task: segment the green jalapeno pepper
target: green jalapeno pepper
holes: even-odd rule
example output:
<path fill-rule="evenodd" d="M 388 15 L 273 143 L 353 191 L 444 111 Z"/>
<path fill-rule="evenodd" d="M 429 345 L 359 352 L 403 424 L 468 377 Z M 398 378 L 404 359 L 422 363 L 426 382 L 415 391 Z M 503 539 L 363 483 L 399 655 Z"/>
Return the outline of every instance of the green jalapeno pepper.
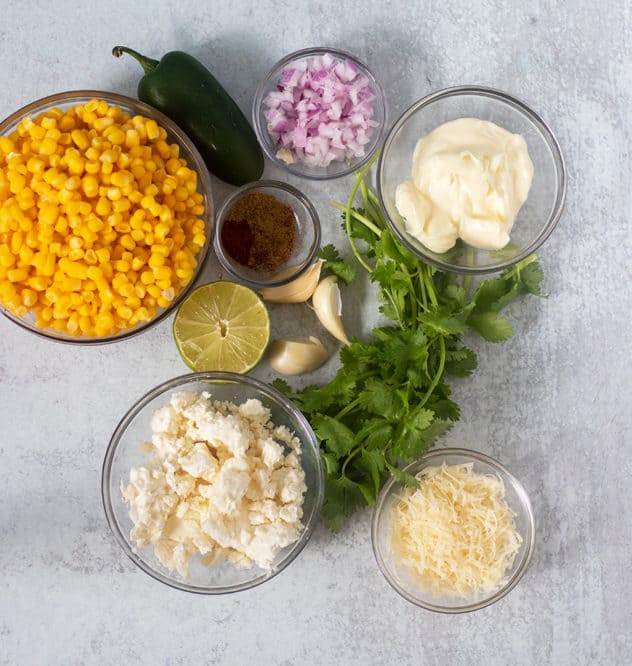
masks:
<path fill-rule="evenodd" d="M 131 55 L 140 63 L 145 72 L 138 85 L 138 99 L 159 109 L 185 131 L 199 150 L 211 173 L 230 184 L 241 185 L 259 179 L 263 173 L 264 163 L 263 153 L 252 128 L 238 106 L 205 66 L 192 56 L 180 51 L 169 52 L 159 61 L 146 57 L 127 47 L 115 46 L 112 53 L 119 58 L 124 52 Z"/>

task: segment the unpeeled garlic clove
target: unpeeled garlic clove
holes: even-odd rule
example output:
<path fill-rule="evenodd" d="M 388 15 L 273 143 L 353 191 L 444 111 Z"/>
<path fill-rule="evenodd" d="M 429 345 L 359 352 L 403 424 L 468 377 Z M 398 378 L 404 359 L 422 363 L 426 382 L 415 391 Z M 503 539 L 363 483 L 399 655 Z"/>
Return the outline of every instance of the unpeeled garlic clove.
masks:
<path fill-rule="evenodd" d="M 336 275 L 331 275 L 320 281 L 313 294 L 312 299 L 313 308 L 318 318 L 325 328 L 336 338 L 346 344 L 350 344 L 342 324 L 341 315 L 342 305 L 340 292 Z"/>
<path fill-rule="evenodd" d="M 301 276 L 287 284 L 276 287 L 264 288 L 259 291 L 262 299 L 269 302 L 288 303 L 306 302 L 312 295 L 318 284 L 323 260 L 318 260 Z"/>
<path fill-rule="evenodd" d="M 318 338 L 311 336 L 307 339 L 293 340 L 275 340 L 271 343 L 269 353 L 269 361 L 272 368 L 280 374 L 289 375 L 298 375 L 312 371 L 323 365 L 329 359 L 329 354 Z"/>

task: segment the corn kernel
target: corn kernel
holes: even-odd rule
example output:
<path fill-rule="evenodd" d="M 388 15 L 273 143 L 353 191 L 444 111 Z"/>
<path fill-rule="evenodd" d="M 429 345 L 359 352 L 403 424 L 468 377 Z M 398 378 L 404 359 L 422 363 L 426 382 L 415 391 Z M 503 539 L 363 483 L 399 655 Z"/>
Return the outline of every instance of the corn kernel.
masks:
<path fill-rule="evenodd" d="M 103 271 L 100 266 L 90 265 L 86 271 L 86 275 L 87 279 L 98 281 L 103 279 Z M 95 254 L 96 256 L 96 251 Z"/>
<path fill-rule="evenodd" d="M 139 271 L 145 264 L 146 263 L 144 258 L 139 256 L 135 256 L 132 260 L 131 266 L 132 270 L 137 271 Z"/>
<path fill-rule="evenodd" d="M 160 134 L 158 126 L 155 120 L 151 119 L 146 122 L 145 126 L 147 134 L 147 138 L 153 141 L 158 138 Z"/>
<path fill-rule="evenodd" d="M 75 261 L 68 261 L 65 268 L 65 271 L 68 276 L 76 278 L 83 280 L 87 278 L 88 266 L 82 263 Z"/>
<path fill-rule="evenodd" d="M 19 282 L 27 280 L 29 276 L 29 271 L 25 268 L 15 268 L 7 270 L 7 279 L 11 282 Z"/>
<path fill-rule="evenodd" d="M 97 131 L 103 132 L 104 136 L 110 136 L 107 132 L 107 128 L 114 124 L 114 119 L 110 117 L 105 116 L 105 117 L 98 118 L 94 121 L 93 126 Z"/>
<path fill-rule="evenodd" d="M 70 292 L 79 291 L 82 286 L 82 282 L 79 278 L 73 277 L 67 277 L 59 282 L 59 287 L 61 291 L 66 292 Z"/>
<path fill-rule="evenodd" d="M 34 276 L 28 279 L 27 283 L 33 290 L 37 292 L 41 292 L 46 290 L 50 283 L 45 277 L 39 276 Z"/>
<path fill-rule="evenodd" d="M 128 272 L 131 268 L 131 266 L 128 262 L 121 259 L 114 262 L 114 266 L 115 270 L 120 271 L 118 272 L 124 273 Z"/>
<path fill-rule="evenodd" d="M 78 149 L 83 151 L 87 149 L 90 145 L 90 141 L 87 130 L 74 129 L 76 130 L 71 131 L 71 139 Z"/>
<path fill-rule="evenodd" d="M 100 248 L 94 251 L 100 264 L 105 263 L 109 261 L 111 254 L 109 249 L 104 247 L 105 248 Z"/>
<path fill-rule="evenodd" d="M 94 197 L 98 195 L 99 187 L 99 182 L 97 178 L 93 175 L 87 175 L 82 178 L 81 183 L 84 194 L 89 197 Z"/>
<path fill-rule="evenodd" d="M 118 291 L 120 295 L 126 298 L 132 297 L 135 293 L 135 289 L 133 285 L 129 281 L 128 283 L 124 283 L 120 285 Z"/>
<path fill-rule="evenodd" d="M 163 255 L 159 254 L 152 253 L 148 260 L 148 265 L 152 268 L 157 268 L 164 265 L 165 261 L 165 257 Z"/>

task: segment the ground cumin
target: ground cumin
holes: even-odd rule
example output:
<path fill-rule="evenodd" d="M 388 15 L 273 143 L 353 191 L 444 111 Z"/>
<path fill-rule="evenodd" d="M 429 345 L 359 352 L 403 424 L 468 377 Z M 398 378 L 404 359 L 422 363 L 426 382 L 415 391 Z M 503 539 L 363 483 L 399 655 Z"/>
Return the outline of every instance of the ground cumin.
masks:
<path fill-rule="evenodd" d="M 296 221 L 294 212 L 291 207 L 280 201 L 271 194 L 256 192 L 244 194 L 231 208 L 221 230 L 221 239 L 224 250 L 233 260 L 252 269 L 273 271 L 289 259 L 296 239 Z"/>

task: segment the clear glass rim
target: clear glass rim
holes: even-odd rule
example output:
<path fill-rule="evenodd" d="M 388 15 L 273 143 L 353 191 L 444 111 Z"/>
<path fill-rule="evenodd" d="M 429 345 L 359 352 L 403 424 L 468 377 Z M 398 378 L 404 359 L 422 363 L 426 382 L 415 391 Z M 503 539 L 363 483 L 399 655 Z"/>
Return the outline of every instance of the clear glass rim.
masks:
<path fill-rule="evenodd" d="M 218 259 L 223 268 L 234 278 L 252 288 L 257 289 L 281 286 L 292 282 L 300 277 L 314 262 L 320 249 L 321 237 L 321 227 L 319 215 L 308 197 L 294 186 L 277 180 L 259 180 L 247 184 L 234 191 L 223 203 L 217 213 L 214 234 L 213 244 Z M 296 199 L 306 208 L 314 230 L 314 240 L 305 261 L 304 267 L 282 280 L 258 281 L 254 280 L 237 271 L 226 256 L 221 241 L 221 229 L 226 216 L 235 202 L 246 193 L 260 189 L 267 189 L 283 191 Z"/>
<path fill-rule="evenodd" d="M 260 144 L 268 158 L 277 166 L 289 173 L 309 180 L 320 181 L 337 179 L 348 175 L 360 169 L 366 165 L 381 145 L 386 132 L 388 117 L 388 107 L 386 95 L 382 84 L 376 77 L 372 69 L 354 55 L 342 49 L 331 47 L 308 47 L 290 53 L 277 62 L 273 66 L 265 75 L 258 85 L 253 99 L 252 112 L 253 125 Z M 305 173 L 300 167 L 300 162 L 296 162 L 296 167 L 277 158 L 269 141 L 267 128 L 261 125 L 259 112 L 268 86 L 275 74 L 294 61 L 325 53 L 330 53 L 338 58 L 349 59 L 368 75 L 376 94 L 376 101 L 383 110 L 384 120 L 379 127 L 375 128 L 375 134 L 371 141 L 371 149 L 357 162 L 338 172 L 329 174 L 323 173 Z"/>
<path fill-rule="evenodd" d="M 430 94 L 417 101 L 401 114 L 389 131 L 384 142 L 378 161 L 376 180 L 379 200 L 389 227 L 401 243 L 416 256 L 444 271 L 469 275 L 483 275 L 498 272 L 509 268 L 533 253 L 546 241 L 555 228 L 564 210 L 567 187 L 567 170 L 559 143 L 552 130 L 542 118 L 523 101 L 503 91 L 489 87 L 467 85 L 443 89 Z M 541 133 L 552 154 L 556 169 L 557 187 L 556 197 L 552 211 L 546 224 L 538 235 L 527 247 L 514 257 L 490 266 L 476 267 L 459 266 L 442 261 L 413 245 L 391 217 L 386 206 L 383 184 L 383 174 L 385 166 L 385 157 L 396 135 L 404 124 L 419 110 L 437 100 L 460 95 L 488 97 L 505 103 L 524 114 Z"/>
<path fill-rule="evenodd" d="M 446 614 L 459 614 L 480 610 L 502 599 L 516 586 L 526 572 L 535 548 L 535 522 L 533 510 L 528 494 L 521 483 L 506 467 L 490 456 L 473 450 L 461 448 L 432 449 L 419 459 L 403 468 L 403 472 L 416 473 L 438 458 L 449 456 L 467 457 L 490 466 L 507 478 L 520 499 L 528 525 L 524 539 L 528 543 L 518 567 L 506 584 L 487 598 L 474 603 L 451 607 L 439 605 L 419 599 L 397 584 L 386 565 L 379 546 L 378 530 L 385 502 L 397 482 L 391 477 L 380 492 L 373 511 L 371 523 L 371 536 L 373 553 L 379 568 L 386 580 L 396 592 L 408 601 L 423 609 Z"/>
<path fill-rule="evenodd" d="M 173 135 L 179 143 L 184 145 L 191 155 L 194 164 L 189 166 L 198 174 L 199 190 L 205 195 L 206 203 L 212 209 L 203 216 L 207 227 L 205 244 L 199 252 L 197 265 L 190 281 L 178 294 L 170 304 L 149 321 L 140 323 L 132 329 L 126 330 L 114 335 L 98 338 L 79 337 L 75 338 L 57 335 L 56 331 L 37 327 L 9 312 L 0 303 L 0 313 L 23 329 L 42 338 L 55 342 L 81 346 L 94 346 L 113 343 L 129 339 L 149 329 L 169 316 L 186 297 L 197 282 L 209 254 L 213 233 L 215 214 L 215 207 L 211 179 L 203 158 L 191 140 L 177 124 L 157 109 L 141 101 L 115 93 L 95 90 L 76 90 L 53 94 L 32 102 L 13 113 L 0 123 L 0 136 L 6 132 L 7 128 L 28 114 L 39 112 L 56 104 L 79 103 L 83 99 L 97 98 L 116 104 L 133 108 L 141 114 L 153 118 Z"/>
<path fill-rule="evenodd" d="M 182 591 L 204 595 L 217 595 L 228 594 L 253 588 L 273 578 L 287 568 L 300 554 L 309 540 L 315 528 L 323 505 L 324 497 L 325 474 L 318 442 L 314 433 L 306 418 L 298 408 L 281 393 L 269 385 L 251 377 L 229 372 L 201 372 L 182 375 L 164 382 L 149 391 L 136 402 L 125 414 L 117 426 L 109 442 L 103 461 L 101 479 L 101 492 L 102 502 L 108 524 L 116 540 L 129 559 L 148 575 L 168 586 Z M 261 392 L 278 404 L 300 422 L 307 436 L 307 441 L 302 445 L 309 445 L 315 455 L 317 470 L 314 505 L 309 516 L 304 517 L 304 529 L 285 559 L 273 570 L 259 576 L 251 581 L 239 584 L 212 588 L 192 585 L 172 579 L 147 565 L 141 557 L 136 554 L 121 530 L 112 507 L 110 484 L 113 459 L 123 434 L 136 415 L 154 399 L 170 390 L 202 381 L 222 383 L 244 384 Z"/>

